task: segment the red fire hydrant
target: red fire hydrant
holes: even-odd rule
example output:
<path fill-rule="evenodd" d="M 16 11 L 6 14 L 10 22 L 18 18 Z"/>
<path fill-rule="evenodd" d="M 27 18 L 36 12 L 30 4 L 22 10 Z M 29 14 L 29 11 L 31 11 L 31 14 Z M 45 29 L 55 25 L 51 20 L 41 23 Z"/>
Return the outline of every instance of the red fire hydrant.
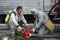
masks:
<path fill-rule="evenodd" d="M 22 33 L 25 38 L 29 38 L 29 33 L 31 33 L 33 31 L 29 29 L 24 29 L 23 28 Z"/>

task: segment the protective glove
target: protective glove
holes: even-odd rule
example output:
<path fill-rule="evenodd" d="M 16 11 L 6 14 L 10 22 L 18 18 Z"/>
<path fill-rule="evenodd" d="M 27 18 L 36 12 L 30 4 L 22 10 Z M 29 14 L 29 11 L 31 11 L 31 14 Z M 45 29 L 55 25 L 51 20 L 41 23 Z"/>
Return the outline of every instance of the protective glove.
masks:
<path fill-rule="evenodd" d="M 36 29 L 34 28 L 32 30 L 34 33 Z"/>

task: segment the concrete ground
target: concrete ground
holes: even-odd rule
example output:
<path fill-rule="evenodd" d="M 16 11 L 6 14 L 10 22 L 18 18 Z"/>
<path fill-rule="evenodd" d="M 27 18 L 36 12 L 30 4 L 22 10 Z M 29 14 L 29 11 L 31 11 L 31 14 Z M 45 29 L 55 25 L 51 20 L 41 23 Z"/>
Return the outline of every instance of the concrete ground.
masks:
<path fill-rule="evenodd" d="M 30 38 L 28 39 L 21 36 L 12 37 L 10 36 L 6 36 L 5 34 L 1 36 L 0 35 L 0 40 L 1 40 L 5 37 L 8 37 L 8 40 L 60 40 L 60 39 L 52 38 L 41 38 L 43 39 L 39 38 Z M 5 24 L 0 24 L 0 28 L 3 28 L 5 27 Z M 4 27 L 2 27 L 2 26 L 3 26 Z"/>
<path fill-rule="evenodd" d="M 25 38 L 21 36 L 17 36 L 13 37 L 10 35 L 11 36 L 2 35 L 1 37 L 0 35 L 0 40 L 2 40 L 4 37 L 7 37 L 8 39 L 9 40 L 60 40 L 60 39 L 52 38 Z M 2 38 L 2 39 L 1 39 L 1 38 Z"/>

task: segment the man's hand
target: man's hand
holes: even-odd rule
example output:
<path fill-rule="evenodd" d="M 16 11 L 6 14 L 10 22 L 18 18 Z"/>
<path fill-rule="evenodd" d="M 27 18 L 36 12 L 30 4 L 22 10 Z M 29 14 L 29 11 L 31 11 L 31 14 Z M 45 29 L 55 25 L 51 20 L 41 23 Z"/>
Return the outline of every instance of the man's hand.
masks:
<path fill-rule="evenodd" d="M 27 26 L 29 26 L 29 24 L 24 24 Z"/>
<path fill-rule="evenodd" d="M 20 26 L 18 26 L 17 29 L 18 31 L 22 31 L 20 30 L 24 29 Z"/>

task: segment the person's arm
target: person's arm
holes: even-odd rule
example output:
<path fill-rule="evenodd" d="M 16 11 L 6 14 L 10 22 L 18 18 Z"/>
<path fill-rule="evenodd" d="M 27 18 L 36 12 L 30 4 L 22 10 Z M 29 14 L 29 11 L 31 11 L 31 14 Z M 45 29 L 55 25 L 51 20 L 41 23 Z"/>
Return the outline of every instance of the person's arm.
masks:
<path fill-rule="evenodd" d="M 19 25 L 15 18 L 15 14 L 13 12 L 11 15 L 11 18 L 12 22 L 16 25 L 14 26 L 18 26 Z"/>
<path fill-rule="evenodd" d="M 27 22 L 23 15 L 22 16 L 22 21 L 25 23 L 23 24 L 27 24 Z"/>
<path fill-rule="evenodd" d="M 15 25 L 18 31 L 21 31 L 23 29 L 18 23 L 15 18 L 15 14 L 13 12 L 11 15 L 11 19 L 12 21 Z"/>
<path fill-rule="evenodd" d="M 39 20 L 38 24 L 36 21 L 35 28 L 39 28 L 41 25 L 43 21 L 44 17 L 42 14 L 41 17 L 40 15 L 38 20 Z"/>
<path fill-rule="evenodd" d="M 34 33 L 35 31 L 35 30 L 39 28 L 41 25 L 43 21 L 43 17 L 41 15 L 38 20 L 40 21 L 37 23 L 37 20 L 35 20 L 34 27 L 32 30 Z"/>

